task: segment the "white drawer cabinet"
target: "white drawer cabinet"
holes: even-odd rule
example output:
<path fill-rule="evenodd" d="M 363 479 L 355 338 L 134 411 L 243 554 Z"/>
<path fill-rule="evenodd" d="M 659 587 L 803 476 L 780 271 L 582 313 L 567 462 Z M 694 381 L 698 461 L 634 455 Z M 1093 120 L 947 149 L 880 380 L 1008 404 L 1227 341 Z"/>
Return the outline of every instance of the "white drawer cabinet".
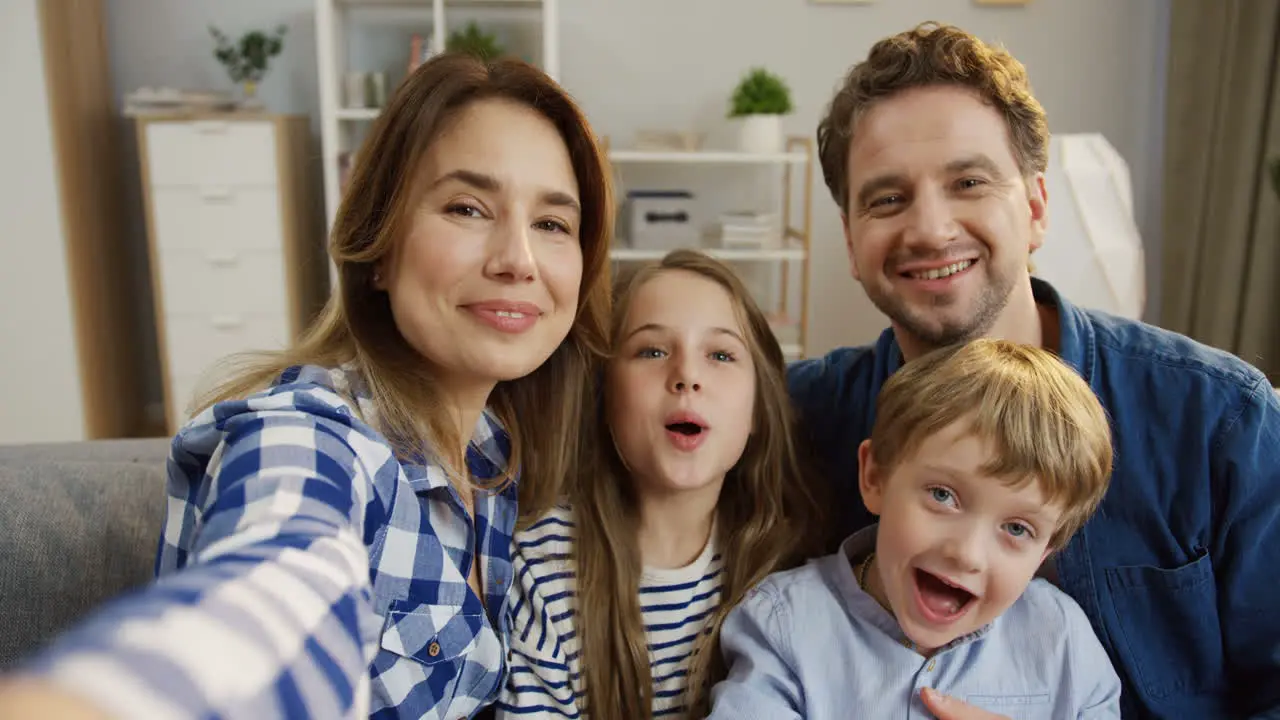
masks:
<path fill-rule="evenodd" d="M 192 395 L 222 360 L 238 352 L 281 349 L 300 334 L 327 296 L 328 263 L 324 251 L 323 215 L 307 169 L 309 131 L 306 117 L 228 114 L 199 117 L 147 117 L 138 120 L 138 135 L 147 222 L 167 427 L 173 433 L 185 420 Z"/>

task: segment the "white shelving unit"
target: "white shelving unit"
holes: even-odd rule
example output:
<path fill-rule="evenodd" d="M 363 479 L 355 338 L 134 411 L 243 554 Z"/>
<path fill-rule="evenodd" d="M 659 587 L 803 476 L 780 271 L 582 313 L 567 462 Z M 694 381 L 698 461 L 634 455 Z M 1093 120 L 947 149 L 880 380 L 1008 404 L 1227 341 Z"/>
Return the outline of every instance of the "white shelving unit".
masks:
<path fill-rule="evenodd" d="M 347 56 L 352 36 L 373 25 L 398 27 L 429 26 L 431 48 L 443 49 L 451 29 L 464 23 L 458 16 L 475 20 L 475 13 L 484 13 L 484 18 L 493 17 L 493 13 L 523 13 L 513 18 L 527 17 L 540 23 L 540 67 L 553 78 L 559 78 L 558 0 L 315 0 L 321 138 L 323 149 L 323 167 L 326 232 L 331 230 L 341 197 L 340 160 L 343 154 L 357 150 L 369 123 L 379 115 L 380 108 L 343 107 L 342 83 L 348 70 L 372 70 L 368 68 L 352 68 Z M 401 54 L 404 64 L 397 69 L 407 68 L 411 48 L 405 45 Z M 391 94 L 398 76 L 388 72 L 387 95 Z"/>
<path fill-rule="evenodd" d="M 765 154 L 720 150 L 694 151 L 657 151 L 609 149 L 608 156 L 616 171 L 627 165 L 660 165 L 783 166 L 781 221 L 782 237 L 760 248 L 726 248 L 705 244 L 697 247 L 713 257 L 736 263 L 775 264 L 780 277 L 779 305 L 771 313 L 779 341 L 788 360 L 798 359 L 806 356 L 810 262 L 813 144 L 809 138 L 796 137 L 787 139 L 785 151 Z M 629 247 L 621 237 L 609 253 L 616 263 L 660 260 L 669 250 L 664 249 Z M 799 265 L 800 285 L 797 311 L 790 309 L 789 279 L 793 263 Z M 798 182 L 800 194 L 800 212 L 794 213 L 792 199 Z"/>

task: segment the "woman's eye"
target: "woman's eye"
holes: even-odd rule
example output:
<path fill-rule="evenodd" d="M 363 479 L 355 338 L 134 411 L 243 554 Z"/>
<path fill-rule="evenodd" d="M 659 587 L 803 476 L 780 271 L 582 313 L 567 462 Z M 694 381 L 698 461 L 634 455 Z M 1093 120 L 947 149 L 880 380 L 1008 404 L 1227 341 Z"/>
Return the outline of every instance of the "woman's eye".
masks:
<path fill-rule="evenodd" d="M 549 232 L 557 232 L 566 234 L 570 234 L 570 231 L 567 225 L 558 221 L 552 220 L 544 220 L 534 224 L 537 229 Z"/>
<path fill-rule="evenodd" d="M 459 203 L 448 206 L 447 211 L 452 214 L 464 217 L 482 217 L 481 211 L 473 206 Z"/>

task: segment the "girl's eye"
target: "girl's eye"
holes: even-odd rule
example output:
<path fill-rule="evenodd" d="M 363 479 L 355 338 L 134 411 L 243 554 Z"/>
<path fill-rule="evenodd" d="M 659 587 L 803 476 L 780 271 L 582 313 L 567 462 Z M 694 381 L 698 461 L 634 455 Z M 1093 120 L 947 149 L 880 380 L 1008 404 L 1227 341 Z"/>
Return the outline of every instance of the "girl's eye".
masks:
<path fill-rule="evenodd" d="M 666 354 L 661 350 L 653 347 L 646 347 L 641 349 L 634 355 L 638 358 L 660 358 Z"/>
<path fill-rule="evenodd" d="M 932 500 L 940 504 L 950 506 L 955 504 L 955 498 L 953 492 L 943 487 L 933 487 L 928 489 Z"/>
<path fill-rule="evenodd" d="M 734 362 L 735 358 L 731 353 L 720 351 L 714 351 L 709 356 L 719 362 Z"/>
<path fill-rule="evenodd" d="M 534 227 L 540 230 L 548 232 L 556 232 L 566 234 L 571 234 L 568 226 L 561 222 L 553 220 L 545 220 L 535 223 Z"/>

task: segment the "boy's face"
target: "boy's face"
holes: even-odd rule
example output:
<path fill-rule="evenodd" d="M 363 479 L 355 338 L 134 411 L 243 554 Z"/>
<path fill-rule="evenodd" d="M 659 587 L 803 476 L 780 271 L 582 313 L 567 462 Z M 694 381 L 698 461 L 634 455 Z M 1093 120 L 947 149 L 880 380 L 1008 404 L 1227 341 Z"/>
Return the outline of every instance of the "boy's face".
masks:
<path fill-rule="evenodd" d="M 880 516 L 874 564 L 866 579 L 870 593 L 891 609 L 904 633 L 926 654 L 993 621 L 1019 597 L 1049 551 L 1049 542 L 1061 517 L 1061 507 L 1045 505 L 1038 483 L 1032 481 L 1016 489 L 980 470 L 992 459 L 991 449 L 962 423 L 956 423 L 923 440 L 912 457 L 904 458 L 888 475 L 872 461 L 870 441 L 865 441 L 859 450 L 861 492 L 868 510 Z"/>

